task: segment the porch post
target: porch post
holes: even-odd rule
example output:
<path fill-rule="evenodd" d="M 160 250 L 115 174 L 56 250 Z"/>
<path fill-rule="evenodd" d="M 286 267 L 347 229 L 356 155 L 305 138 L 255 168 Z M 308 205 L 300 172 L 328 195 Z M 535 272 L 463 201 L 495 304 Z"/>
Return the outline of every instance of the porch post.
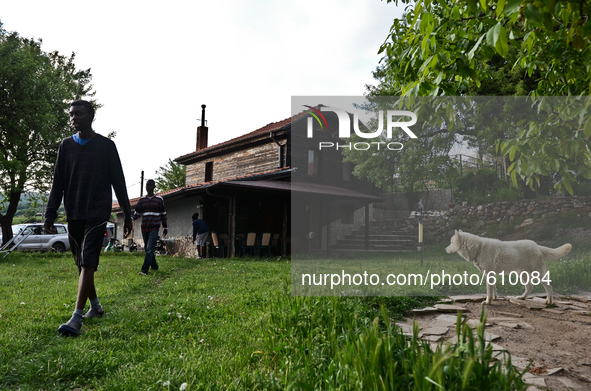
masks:
<path fill-rule="evenodd" d="M 281 247 L 281 255 L 283 256 L 287 255 L 287 243 L 288 221 L 288 208 L 290 208 L 290 204 L 287 199 L 287 197 L 284 197 L 283 220 L 282 229 L 282 233 L 281 240 L 282 238 Z"/>
<path fill-rule="evenodd" d="M 327 200 L 326 203 L 326 252 L 327 256 L 330 256 L 330 238 L 331 234 L 330 223 L 330 208 L 331 206 L 330 201 Z"/>
<path fill-rule="evenodd" d="M 234 192 L 230 197 L 229 214 L 230 214 L 229 219 L 229 229 L 228 231 L 229 233 L 228 254 L 230 258 L 235 256 L 235 248 L 236 226 L 236 196 Z"/>
<path fill-rule="evenodd" d="M 370 230 L 369 223 L 370 225 L 369 214 L 369 204 L 365 202 L 365 250 L 368 251 L 369 249 L 369 236 Z"/>

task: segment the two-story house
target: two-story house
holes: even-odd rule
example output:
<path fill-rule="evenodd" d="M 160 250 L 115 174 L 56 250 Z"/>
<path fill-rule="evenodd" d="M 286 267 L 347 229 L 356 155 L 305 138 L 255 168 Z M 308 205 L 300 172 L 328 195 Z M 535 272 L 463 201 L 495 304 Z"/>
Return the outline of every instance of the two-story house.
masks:
<path fill-rule="evenodd" d="M 351 232 L 359 223 L 369 226 L 370 204 L 379 199 L 375 187 L 367 182 L 356 180 L 351 174 L 352 166 L 342 161 L 341 150 L 318 151 L 313 142 L 305 137 L 306 118 L 310 115 L 303 112 L 292 117 L 273 123 L 241 136 L 212 146 L 208 145 L 208 128 L 202 125 L 197 128 L 196 147 L 194 152 L 178 157 L 175 161 L 186 166 L 186 186 L 157 194 L 164 198 L 167 210 L 169 237 L 192 235 L 191 215 L 197 211 L 214 232 L 228 234 L 229 254 L 236 254 L 235 239 L 238 233 L 257 232 L 280 233 L 280 252 L 287 255 L 293 251 L 330 251 L 330 247 L 339 237 Z M 114 212 L 118 214 L 118 226 L 122 227 L 122 214 L 118 204 L 114 204 Z M 319 133 L 319 137 L 334 138 L 334 134 L 323 128 Z M 338 119 L 327 116 L 330 125 Z M 137 198 L 131 200 L 132 210 L 137 202 Z M 294 212 L 299 217 L 292 221 Z M 139 233 L 139 221 L 135 228 Z"/>

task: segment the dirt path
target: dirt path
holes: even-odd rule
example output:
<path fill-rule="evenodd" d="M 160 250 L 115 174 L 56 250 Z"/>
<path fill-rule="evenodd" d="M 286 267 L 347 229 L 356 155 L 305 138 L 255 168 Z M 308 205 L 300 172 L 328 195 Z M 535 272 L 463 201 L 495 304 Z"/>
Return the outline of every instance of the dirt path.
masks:
<path fill-rule="evenodd" d="M 504 350 L 510 351 L 514 367 L 525 368 L 532 358 L 533 363 L 523 380 L 532 385 L 530 389 L 570 390 L 591 390 L 591 293 L 584 293 L 577 296 L 567 296 L 555 295 L 556 308 L 545 308 L 542 297 L 534 297 L 522 302 L 509 297 L 502 298 L 486 306 L 487 314 L 486 336 L 492 340 L 494 350 Z M 471 324 L 477 324 L 479 320 L 483 295 L 455 296 L 443 304 L 416 311 L 406 321 L 398 323 L 405 333 L 409 333 L 415 315 L 421 329 L 422 338 L 434 342 L 452 340 L 455 335 L 455 321 L 458 308 L 453 307 L 465 308 L 465 319 Z"/>

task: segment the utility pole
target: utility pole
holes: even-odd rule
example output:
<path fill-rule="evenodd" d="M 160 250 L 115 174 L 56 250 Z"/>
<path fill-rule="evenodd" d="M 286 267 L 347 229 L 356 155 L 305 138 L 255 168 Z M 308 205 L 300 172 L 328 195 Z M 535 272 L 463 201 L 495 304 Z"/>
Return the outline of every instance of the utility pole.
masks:
<path fill-rule="evenodd" d="M 142 169 L 141 174 L 141 180 L 140 197 L 144 196 L 143 195 L 144 181 L 144 172 Z"/>

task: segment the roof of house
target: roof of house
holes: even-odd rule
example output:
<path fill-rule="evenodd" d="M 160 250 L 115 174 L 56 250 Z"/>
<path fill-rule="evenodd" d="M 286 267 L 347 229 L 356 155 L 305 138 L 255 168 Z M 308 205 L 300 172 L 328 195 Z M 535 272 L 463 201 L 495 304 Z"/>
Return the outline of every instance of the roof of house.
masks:
<path fill-rule="evenodd" d="M 179 193 L 202 188 L 210 187 L 219 183 L 225 183 L 237 180 L 241 180 L 246 181 L 275 174 L 289 173 L 292 169 L 289 167 L 283 167 L 259 173 L 246 175 L 222 181 L 211 181 L 177 188 L 158 193 L 155 194 L 163 198 L 172 196 Z M 113 212 L 121 210 L 119 203 L 115 201 L 112 205 Z M 130 199 L 130 204 L 133 208 L 141 197 Z"/>
<path fill-rule="evenodd" d="M 216 150 L 234 145 L 262 135 L 266 135 L 274 131 L 284 129 L 294 121 L 305 116 L 307 112 L 302 112 L 293 116 L 277 122 L 270 123 L 258 129 L 227 141 L 204 148 L 179 157 L 173 160 L 180 162 L 185 162 L 196 156 L 205 155 Z"/>

